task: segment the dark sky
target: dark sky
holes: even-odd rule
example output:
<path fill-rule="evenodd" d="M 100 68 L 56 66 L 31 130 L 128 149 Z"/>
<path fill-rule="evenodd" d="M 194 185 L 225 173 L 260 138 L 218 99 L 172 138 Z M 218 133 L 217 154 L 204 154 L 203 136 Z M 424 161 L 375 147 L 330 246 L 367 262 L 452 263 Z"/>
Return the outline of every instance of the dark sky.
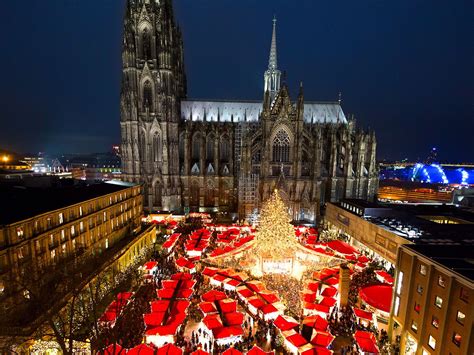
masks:
<path fill-rule="evenodd" d="M 393 1 L 371 0 L 320 0 L 175 0 L 175 10 L 184 34 L 189 97 L 258 99 L 262 98 L 263 74 L 267 64 L 273 13 L 278 16 L 278 49 L 280 69 L 286 70 L 291 93 L 295 97 L 299 81 L 304 81 L 306 100 L 335 100 L 340 90 L 343 96 L 343 107 L 347 115 L 354 114 L 360 126 L 374 128 L 377 134 L 379 158 L 395 159 L 424 157 L 432 146 L 438 146 L 441 160 L 474 161 L 474 96 L 473 2 L 469 0 L 407 0 Z M 40 151 L 87 152 L 108 150 L 111 144 L 119 142 L 119 100 L 121 65 L 121 37 L 124 0 L 24 0 L 20 1 L 3 1 L 0 7 L 1 68 L 0 91 L 0 148 L 22 151 Z"/>

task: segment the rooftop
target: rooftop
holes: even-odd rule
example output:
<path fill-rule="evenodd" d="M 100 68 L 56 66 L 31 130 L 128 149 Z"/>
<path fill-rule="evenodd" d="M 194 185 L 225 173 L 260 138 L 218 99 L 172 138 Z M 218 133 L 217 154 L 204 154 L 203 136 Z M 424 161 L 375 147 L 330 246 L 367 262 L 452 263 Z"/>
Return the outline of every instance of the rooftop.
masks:
<path fill-rule="evenodd" d="M 114 182 L 94 183 L 83 181 L 68 179 L 49 179 L 47 184 L 41 184 L 44 179 L 36 178 L 32 178 L 36 185 L 23 181 L 16 181 L 10 184 L 4 183 L 0 184 L 0 199 L 3 203 L 0 204 L 0 225 L 6 225 L 21 221 L 47 212 L 56 210 L 105 195 L 127 189 L 134 185 L 129 183 L 121 182 Z"/>
<path fill-rule="evenodd" d="M 405 245 L 404 247 L 419 253 L 445 267 L 467 278 L 472 282 L 474 279 L 474 245 L 466 247 L 439 245 L 428 245 L 413 244 L 409 245 Z"/>

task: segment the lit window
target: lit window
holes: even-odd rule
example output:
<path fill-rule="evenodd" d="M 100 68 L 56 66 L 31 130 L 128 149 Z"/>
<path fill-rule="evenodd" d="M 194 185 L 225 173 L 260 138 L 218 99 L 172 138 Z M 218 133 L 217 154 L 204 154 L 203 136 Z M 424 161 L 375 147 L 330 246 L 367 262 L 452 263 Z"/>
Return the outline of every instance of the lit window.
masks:
<path fill-rule="evenodd" d="M 72 249 L 75 249 L 76 245 L 76 240 L 74 240 L 76 239 L 72 240 Z"/>
<path fill-rule="evenodd" d="M 424 349 L 422 351 L 422 355 L 430 355 L 430 353 Z"/>
<path fill-rule="evenodd" d="M 52 234 L 50 234 L 50 243 L 51 245 L 54 244 L 54 235 Z"/>
<path fill-rule="evenodd" d="M 55 258 L 56 254 L 56 250 L 51 250 L 50 253 L 50 257 L 53 261 Z"/>
<path fill-rule="evenodd" d="M 61 230 L 61 240 L 64 241 L 65 239 L 65 230 L 63 230 L 65 229 Z"/>
<path fill-rule="evenodd" d="M 443 307 L 442 306 L 443 301 L 441 297 L 437 296 L 436 295 L 435 301 L 435 305 L 439 308 Z"/>
<path fill-rule="evenodd" d="M 464 325 L 465 315 L 463 312 L 459 311 L 457 312 L 457 316 L 456 318 L 457 322 L 463 325 Z"/>
<path fill-rule="evenodd" d="M 404 275 L 402 271 L 399 271 L 397 283 L 397 286 L 396 293 L 400 295 L 401 291 L 402 283 L 403 281 L 403 277 Z"/>
<path fill-rule="evenodd" d="M 64 221 L 63 213 L 59 213 L 58 218 L 59 216 L 59 224 L 62 224 Z"/>
<path fill-rule="evenodd" d="M 110 246 L 109 245 L 108 237 L 105 241 L 105 247 L 106 249 Z"/>
<path fill-rule="evenodd" d="M 23 238 L 24 234 L 24 231 L 22 227 L 18 227 L 16 230 L 17 235 L 19 238 Z"/>
<path fill-rule="evenodd" d="M 436 347 L 436 340 L 430 335 L 429 334 L 429 338 L 428 345 L 434 350 Z"/>
<path fill-rule="evenodd" d="M 462 336 L 459 334 L 455 332 L 454 331 L 452 340 L 455 345 L 459 347 L 460 347 L 462 339 Z"/>
<path fill-rule="evenodd" d="M 417 291 L 419 294 L 423 294 L 423 285 L 422 287 L 419 283 L 417 286 Z"/>
<path fill-rule="evenodd" d="M 23 293 L 24 298 L 26 299 L 30 299 L 30 292 L 28 290 L 24 290 Z"/>
<path fill-rule="evenodd" d="M 439 286 L 443 287 L 444 289 L 446 285 L 446 281 L 444 277 L 440 275 L 438 278 L 438 282 Z"/>
<path fill-rule="evenodd" d="M 400 297 L 396 296 L 395 301 L 394 313 L 397 317 L 399 313 L 400 301 Z"/>
<path fill-rule="evenodd" d="M 74 236 L 75 234 L 75 227 L 73 224 L 71 227 L 71 235 Z"/>
<path fill-rule="evenodd" d="M 432 316 L 432 323 L 433 327 L 437 328 L 438 330 L 439 326 L 439 320 L 436 316 Z"/>
<path fill-rule="evenodd" d="M 109 197 L 109 203 L 112 204 L 112 197 Z"/>
<path fill-rule="evenodd" d="M 420 274 L 425 275 L 427 274 L 427 267 L 425 265 L 421 264 L 420 263 L 420 268 L 419 270 Z"/>
<path fill-rule="evenodd" d="M 0 295 L 4 293 L 3 292 L 5 291 L 5 286 L 4 281 L 0 280 Z"/>
<path fill-rule="evenodd" d="M 80 232 L 83 232 L 84 230 L 84 224 L 82 220 L 80 223 Z"/>
<path fill-rule="evenodd" d="M 79 215 L 82 216 L 83 214 L 83 210 L 81 205 L 79 208 Z"/>
<path fill-rule="evenodd" d="M 417 323 L 414 321 L 412 321 L 411 329 L 416 333 L 418 328 Z"/>
<path fill-rule="evenodd" d="M 66 253 L 66 244 L 62 244 L 62 253 Z"/>
<path fill-rule="evenodd" d="M 103 217 L 104 223 L 107 219 L 107 213 L 105 212 L 103 212 Z"/>

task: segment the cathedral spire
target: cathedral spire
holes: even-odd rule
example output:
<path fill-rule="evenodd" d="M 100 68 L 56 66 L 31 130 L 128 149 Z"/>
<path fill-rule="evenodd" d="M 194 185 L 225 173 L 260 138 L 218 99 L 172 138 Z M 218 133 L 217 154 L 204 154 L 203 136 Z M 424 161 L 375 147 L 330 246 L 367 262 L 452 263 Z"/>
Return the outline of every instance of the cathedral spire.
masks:
<path fill-rule="evenodd" d="M 277 54 L 276 33 L 276 17 L 274 16 L 273 20 L 273 24 L 272 39 L 270 52 L 268 69 L 271 70 L 276 70 L 277 68 Z"/>
<path fill-rule="evenodd" d="M 277 56 L 276 33 L 276 16 L 273 19 L 273 25 L 272 38 L 270 52 L 268 68 L 265 72 L 264 77 L 264 94 L 268 91 L 270 95 L 270 102 L 272 102 L 276 96 L 280 88 L 280 79 L 281 73 L 278 69 L 277 64 Z"/>

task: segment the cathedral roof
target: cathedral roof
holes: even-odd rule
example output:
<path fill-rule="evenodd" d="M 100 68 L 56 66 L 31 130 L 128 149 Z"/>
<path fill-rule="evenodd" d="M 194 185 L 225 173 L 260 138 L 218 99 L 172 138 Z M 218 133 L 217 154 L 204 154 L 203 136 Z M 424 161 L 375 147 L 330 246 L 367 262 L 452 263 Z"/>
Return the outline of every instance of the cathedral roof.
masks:
<path fill-rule="evenodd" d="M 234 122 L 245 121 L 254 122 L 258 120 L 264 104 L 260 101 L 204 100 L 185 100 L 181 102 L 181 115 L 184 120 L 203 121 L 205 116 L 207 121 L 218 121 L 218 116 L 221 122 L 231 122 L 233 116 Z M 318 123 L 348 123 L 341 106 L 338 102 L 306 102 L 304 105 L 304 120 L 309 123 L 313 122 Z"/>

